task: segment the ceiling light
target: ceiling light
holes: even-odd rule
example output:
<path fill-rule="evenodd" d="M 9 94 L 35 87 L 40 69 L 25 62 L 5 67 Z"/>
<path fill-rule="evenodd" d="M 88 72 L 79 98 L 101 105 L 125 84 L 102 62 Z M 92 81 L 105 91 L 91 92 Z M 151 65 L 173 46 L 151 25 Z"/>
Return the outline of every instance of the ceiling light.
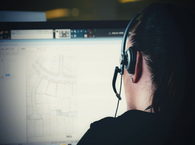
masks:
<path fill-rule="evenodd" d="M 65 9 L 61 8 L 62 9 L 58 9 L 50 10 L 45 12 L 46 14 L 46 18 L 49 19 L 62 17 L 66 17 L 69 16 L 69 9 Z"/>
<path fill-rule="evenodd" d="M 137 2 L 142 0 L 119 0 L 120 3 L 124 3 L 133 2 Z"/>

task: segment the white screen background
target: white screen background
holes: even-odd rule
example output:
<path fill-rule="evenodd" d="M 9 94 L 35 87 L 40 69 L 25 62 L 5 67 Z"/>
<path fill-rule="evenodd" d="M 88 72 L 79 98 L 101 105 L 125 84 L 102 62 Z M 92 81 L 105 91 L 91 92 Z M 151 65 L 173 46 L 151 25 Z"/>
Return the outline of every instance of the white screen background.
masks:
<path fill-rule="evenodd" d="M 0 46 L 2 48 L 9 47 L 14 49 L 14 53 L 10 51 L 1 51 L 0 58 L 2 60 L 13 60 L 8 63 L 1 63 L 1 79 L 0 84 L 1 90 L 0 94 L 1 102 L 0 114 L 1 116 L 0 127 L 1 143 L 15 143 L 38 142 L 65 141 L 78 141 L 89 128 L 91 123 L 93 122 L 109 116 L 114 117 L 115 112 L 118 100 L 115 95 L 112 88 L 112 82 L 115 66 L 119 65 L 119 60 L 121 49 L 121 38 L 107 39 L 96 38 L 94 39 L 87 39 L 84 41 L 80 40 L 82 39 L 57 41 L 35 41 L 25 41 L 3 42 L 18 44 L 13 46 L 6 45 Z M 122 100 L 120 101 L 119 108 L 117 115 L 120 115 L 126 111 L 126 105 L 123 87 L 122 90 Z M 119 74 L 116 87 L 119 91 L 120 76 Z M 2 78 L 5 74 L 12 74 L 9 76 Z"/>

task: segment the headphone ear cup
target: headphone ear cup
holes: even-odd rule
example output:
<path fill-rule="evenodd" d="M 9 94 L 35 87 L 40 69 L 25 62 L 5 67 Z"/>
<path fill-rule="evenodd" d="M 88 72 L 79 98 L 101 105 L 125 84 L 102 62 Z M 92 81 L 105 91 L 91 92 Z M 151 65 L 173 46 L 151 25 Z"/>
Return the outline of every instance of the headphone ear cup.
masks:
<path fill-rule="evenodd" d="M 129 74 L 134 74 L 135 70 L 135 68 L 137 53 L 136 52 L 138 51 L 133 50 L 132 47 L 131 48 L 130 46 L 128 50 L 126 50 L 125 55 L 125 67 Z"/>

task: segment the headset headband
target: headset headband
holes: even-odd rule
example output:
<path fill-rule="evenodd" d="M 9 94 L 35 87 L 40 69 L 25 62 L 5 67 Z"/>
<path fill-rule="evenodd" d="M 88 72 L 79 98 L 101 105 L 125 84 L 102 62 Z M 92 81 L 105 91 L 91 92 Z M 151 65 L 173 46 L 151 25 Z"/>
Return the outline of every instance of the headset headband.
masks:
<path fill-rule="evenodd" d="M 140 12 L 136 14 L 131 20 L 127 26 L 123 36 L 122 44 L 121 48 L 121 52 L 120 65 L 120 74 L 123 75 L 124 73 L 125 58 L 125 52 L 126 40 L 130 27 L 131 29 L 132 22 L 142 14 L 142 12 Z"/>
<path fill-rule="evenodd" d="M 115 93 L 118 99 L 121 100 L 120 93 L 118 94 L 116 90 L 115 83 L 116 85 L 117 74 L 120 73 L 121 75 L 121 77 L 124 73 L 125 57 L 125 50 L 126 42 L 126 38 L 128 34 L 129 29 L 132 28 L 129 26 L 131 26 L 133 21 L 138 17 L 140 16 L 142 12 L 140 12 L 134 16 L 127 26 L 123 36 L 121 51 L 120 64 L 120 70 L 117 65 L 115 68 L 115 70 L 112 82 L 112 86 Z"/>

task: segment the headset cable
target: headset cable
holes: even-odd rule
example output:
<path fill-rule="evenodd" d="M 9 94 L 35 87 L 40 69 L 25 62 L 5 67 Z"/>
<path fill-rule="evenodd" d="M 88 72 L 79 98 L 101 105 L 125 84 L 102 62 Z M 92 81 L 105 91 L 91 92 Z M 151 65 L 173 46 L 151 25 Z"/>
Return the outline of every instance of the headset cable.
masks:
<path fill-rule="evenodd" d="M 121 76 L 121 80 L 120 85 L 119 96 L 121 96 L 121 92 L 122 84 L 122 74 Z M 115 119 L 117 114 L 119 103 L 120 99 L 118 99 L 116 110 L 115 115 Z"/>

